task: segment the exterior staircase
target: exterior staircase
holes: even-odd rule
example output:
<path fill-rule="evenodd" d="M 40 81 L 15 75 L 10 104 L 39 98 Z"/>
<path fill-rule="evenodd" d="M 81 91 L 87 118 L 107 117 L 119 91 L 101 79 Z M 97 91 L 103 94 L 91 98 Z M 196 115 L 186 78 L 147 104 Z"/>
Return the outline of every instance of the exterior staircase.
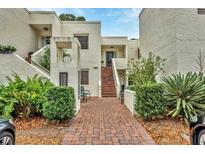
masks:
<path fill-rule="evenodd" d="M 101 72 L 102 78 L 102 97 L 117 97 L 116 93 L 115 82 L 114 84 L 113 74 L 112 67 L 102 67 L 101 71 L 103 72 Z"/>

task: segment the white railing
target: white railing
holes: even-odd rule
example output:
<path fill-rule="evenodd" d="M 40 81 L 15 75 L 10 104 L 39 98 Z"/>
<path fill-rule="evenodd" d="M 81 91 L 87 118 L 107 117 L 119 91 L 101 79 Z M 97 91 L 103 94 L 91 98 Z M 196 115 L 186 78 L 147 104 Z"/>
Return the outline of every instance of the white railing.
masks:
<path fill-rule="evenodd" d="M 50 45 L 47 45 L 43 47 L 31 55 L 31 59 L 32 63 L 38 66 L 39 68 L 48 73 L 49 71 L 41 65 L 41 60 L 44 55 L 46 51 L 45 49 L 50 47 Z"/>
<path fill-rule="evenodd" d="M 135 113 L 135 109 L 134 111 L 135 106 L 136 96 L 135 97 L 135 92 L 131 90 L 127 89 L 125 89 L 124 94 L 124 103 L 125 105 L 132 114 L 133 116 Z"/>
<path fill-rule="evenodd" d="M 120 98 L 120 90 L 121 86 L 120 88 L 120 83 L 117 70 L 114 58 L 112 60 L 112 64 L 113 76 L 116 90 L 117 97 Z"/>
<path fill-rule="evenodd" d="M 98 83 L 98 94 L 100 98 L 101 96 L 102 84 L 100 80 Z"/>

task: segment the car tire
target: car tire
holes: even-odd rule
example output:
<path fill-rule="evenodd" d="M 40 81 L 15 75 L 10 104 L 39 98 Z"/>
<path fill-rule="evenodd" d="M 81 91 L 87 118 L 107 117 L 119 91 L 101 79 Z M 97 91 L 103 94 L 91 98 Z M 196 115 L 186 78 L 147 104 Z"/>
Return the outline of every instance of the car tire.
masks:
<path fill-rule="evenodd" d="M 205 145 L 205 129 L 204 129 L 200 131 L 197 138 L 197 145 Z"/>
<path fill-rule="evenodd" d="M 13 135 L 9 132 L 7 131 L 5 131 L 1 133 L 0 136 L 0 145 L 14 145 L 15 144 L 15 140 Z M 3 140 L 5 140 L 6 138 L 6 142 L 3 142 Z"/>

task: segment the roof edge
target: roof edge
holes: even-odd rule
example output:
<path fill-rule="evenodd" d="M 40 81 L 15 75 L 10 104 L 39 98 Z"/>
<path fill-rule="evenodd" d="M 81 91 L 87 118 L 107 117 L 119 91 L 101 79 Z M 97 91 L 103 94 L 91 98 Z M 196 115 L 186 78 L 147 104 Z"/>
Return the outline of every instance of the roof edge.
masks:
<path fill-rule="evenodd" d="M 142 14 L 143 13 L 145 8 L 142 8 L 142 9 L 138 17 L 140 18 Z"/>

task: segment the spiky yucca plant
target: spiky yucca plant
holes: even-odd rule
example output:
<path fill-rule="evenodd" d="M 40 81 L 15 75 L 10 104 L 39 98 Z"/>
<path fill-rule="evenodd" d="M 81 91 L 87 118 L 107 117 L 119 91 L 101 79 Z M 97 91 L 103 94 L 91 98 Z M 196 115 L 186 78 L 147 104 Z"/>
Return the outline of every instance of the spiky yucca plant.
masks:
<path fill-rule="evenodd" d="M 190 72 L 184 75 L 180 73 L 179 74 L 175 74 L 171 76 L 163 78 L 165 90 L 165 95 L 168 102 L 167 106 L 169 106 L 171 110 L 168 114 L 173 116 L 171 117 L 184 117 L 187 122 L 191 120 L 192 117 L 200 113 L 205 111 L 205 88 L 204 79 L 202 76 L 195 73 Z"/>

